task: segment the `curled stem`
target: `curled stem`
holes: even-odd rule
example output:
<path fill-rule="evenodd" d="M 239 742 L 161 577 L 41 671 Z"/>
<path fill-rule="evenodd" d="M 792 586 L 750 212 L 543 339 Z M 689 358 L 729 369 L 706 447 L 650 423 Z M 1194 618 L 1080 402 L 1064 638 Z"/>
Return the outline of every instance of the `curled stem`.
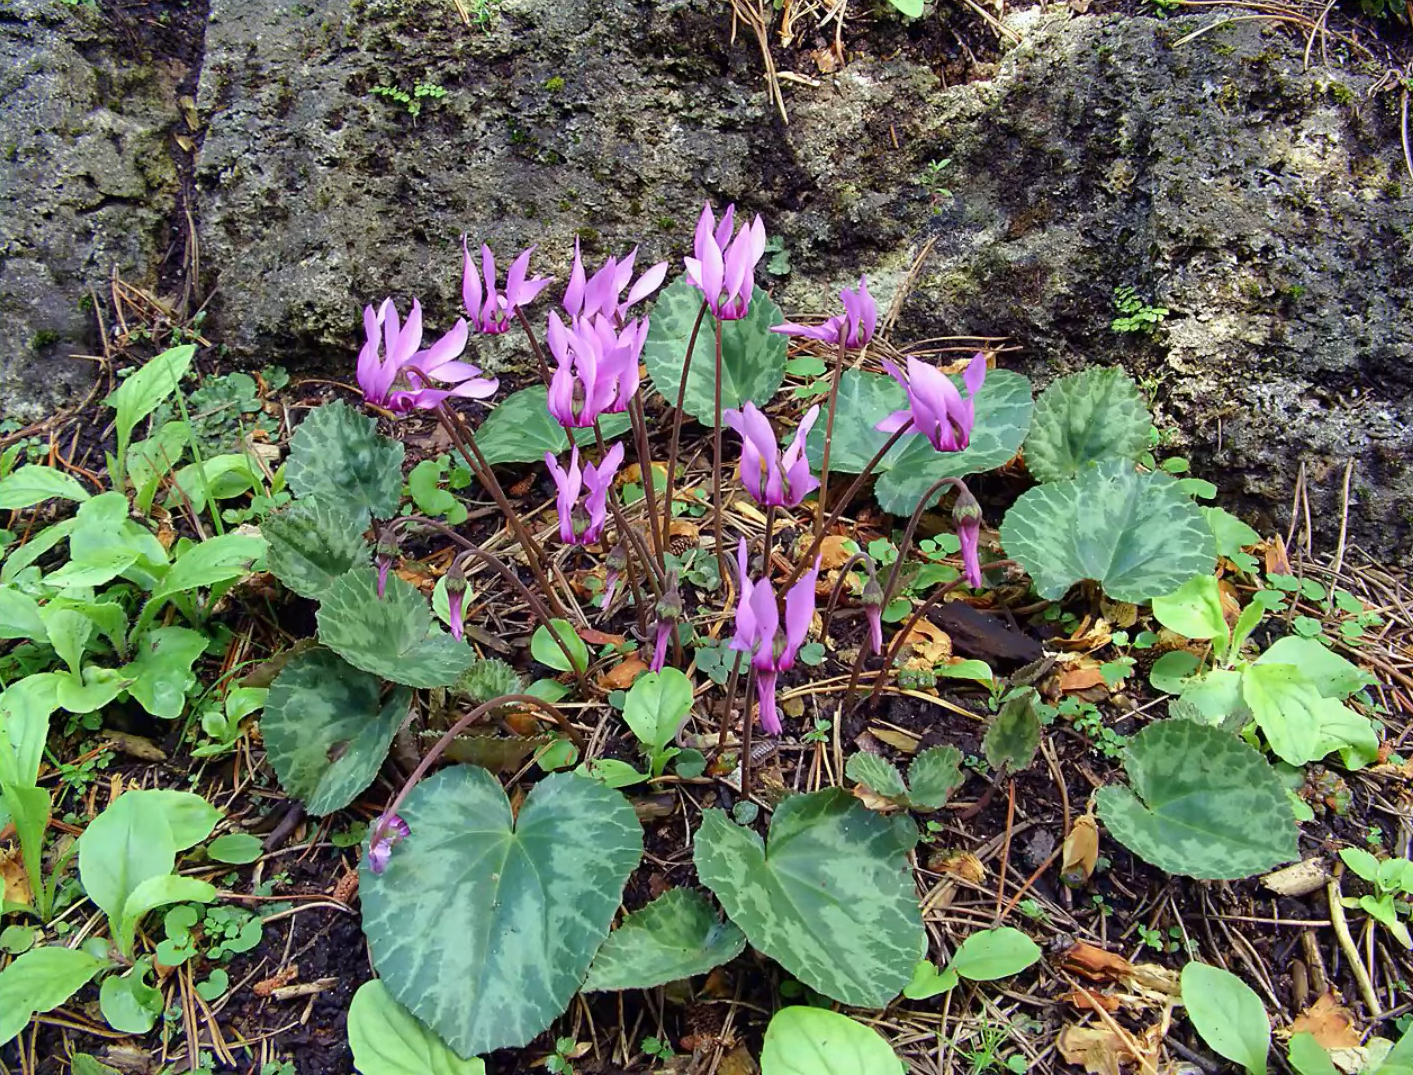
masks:
<path fill-rule="evenodd" d="M 923 494 L 910 518 L 902 539 L 897 548 L 896 558 L 884 587 L 884 607 L 892 600 L 902 569 L 906 554 L 926 506 L 934 494 L 947 484 L 954 484 L 959 490 L 967 488 L 959 478 L 945 477 L 937 481 Z"/>
<path fill-rule="evenodd" d="M 850 572 L 855 565 L 860 563 L 869 564 L 872 558 L 865 553 L 861 551 L 852 554 L 842 567 L 839 576 L 831 590 L 830 596 L 821 619 L 821 640 L 827 638 L 833 612 L 847 582 Z"/>
<path fill-rule="evenodd" d="M 662 555 L 667 544 L 660 539 L 655 520 L 658 514 L 657 499 L 645 414 L 641 395 L 636 393 L 628 401 L 628 412 L 632 429 L 635 448 L 642 477 L 649 522 L 648 528 L 649 544 L 657 558 L 657 567 L 660 575 L 665 573 L 666 565 Z"/>

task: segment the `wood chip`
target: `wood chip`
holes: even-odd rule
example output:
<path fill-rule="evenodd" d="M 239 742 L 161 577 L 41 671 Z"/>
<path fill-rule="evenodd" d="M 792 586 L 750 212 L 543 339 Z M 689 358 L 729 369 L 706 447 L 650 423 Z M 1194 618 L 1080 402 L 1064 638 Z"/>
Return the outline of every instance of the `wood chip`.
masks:
<path fill-rule="evenodd" d="M 269 995 L 273 1000 L 284 1001 L 312 996 L 335 988 L 339 983 L 339 979 L 335 977 L 326 977 L 310 982 L 290 985 L 273 989 Z"/>
<path fill-rule="evenodd" d="M 1311 858 L 1280 869 L 1262 877 L 1261 882 L 1266 888 L 1280 896 L 1295 897 L 1302 897 L 1322 889 L 1328 880 L 1329 872 L 1324 860 L 1320 858 Z"/>
<path fill-rule="evenodd" d="M 920 745 L 920 738 L 905 731 L 875 724 L 869 727 L 869 731 L 875 739 L 905 753 L 911 754 L 916 752 Z"/>
<path fill-rule="evenodd" d="M 166 760 L 168 755 L 152 741 L 144 737 L 116 730 L 104 730 L 103 737 L 106 742 L 122 753 L 141 760 L 157 762 Z"/>
<path fill-rule="evenodd" d="M 277 989 L 285 987 L 293 983 L 298 977 L 298 964 L 289 964 L 282 968 L 275 974 L 257 983 L 252 987 L 252 991 L 258 996 L 265 997 L 269 996 Z"/>

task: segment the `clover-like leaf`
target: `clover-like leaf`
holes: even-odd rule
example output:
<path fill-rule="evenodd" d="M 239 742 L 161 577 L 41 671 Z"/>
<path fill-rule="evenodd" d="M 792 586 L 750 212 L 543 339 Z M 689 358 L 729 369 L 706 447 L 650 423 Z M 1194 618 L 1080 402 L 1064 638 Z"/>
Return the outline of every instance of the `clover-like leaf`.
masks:
<path fill-rule="evenodd" d="M 1140 857 L 1167 872 L 1202 879 L 1241 879 L 1291 860 L 1297 855 L 1297 830 L 1280 778 L 1262 756 L 1242 740 L 1212 727 L 1186 720 L 1167 720 L 1148 725 L 1129 740 L 1125 764 L 1132 788 L 1110 785 L 1096 793 L 1099 816 L 1114 837 Z"/>
<path fill-rule="evenodd" d="M 381 680 L 352 666 L 327 649 L 317 648 L 292 656 L 270 687 L 260 724 L 267 755 L 285 791 L 303 800 L 310 813 L 321 816 L 343 808 L 371 784 L 411 703 L 411 690 L 395 688 L 385 701 L 380 699 Z"/>
<path fill-rule="evenodd" d="M 695 843 L 694 860 L 700 879 L 718 896 L 730 919 L 744 930 L 750 943 L 813 989 L 846 1004 L 882 1008 L 906 985 L 926 946 L 916 894 L 906 857 L 917 831 L 906 818 L 901 825 L 866 809 L 845 791 L 835 788 L 788 798 L 773 814 L 767 844 L 751 831 L 734 824 L 722 810 L 706 809 Z"/>
<path fill-rule="evenodd" d="M 822 1008 L 799 1005 L 780 1009 L 767 1027 L 761 1054 L 761 1075 L 903 1075 L 905 1067 L 886 1040 L 875 1030 L 843 1014 Z"/>
<path fill-rule="evenodd" d="M 1093 578 L 1113 600 L 1141 603 L 1176 590 L 1194 576 L 1211 573 L 1215 565 L 1214 538 L 1200 510 L 1167 474 L 1155 473 L 1140 474 L 1126 461 L 1108 461 L 1086 468 L 1077 478 L 1041 485 L 1021 494 L 1000 526 L 1003 549 L 1032 575 L 1037 592 L 1046 599 L 1059 599 L 1076 582 Z"/>
<path fill-rule="evenodd" d="M 416 588 L 395 574 L 388 575 L 384 597 L 377 597 L 377 573 L 370 568 L 358 568 L 340 577 L 330 587 L 317 613 L 320 640 L 357 668 L 392 681 L 422 689 L 450 685 L 476 661 L 471 648 L 434 627 L 428 603 Z"/>
<path fill-rule="evenodd" d="M 903 804 L 908 801 L 908 790 L 898 769 L 891 763 L 877 754 L 866 751 L 859 751 L 849 757 L 845 769 L 848 778 L 866 787 L 878 796 Z"/>
<path fill-rule="evenodd" d="M 920 752 L 911 762 L 908 770 L 909 802 L 913 809 L 926 812 L 939 810 L 956 790 L 961 787 L 966 778 L 961 769 L 963 753 L 954 746 L 935 746 Z"/>
<path fill-rule="evenodd" d="M 1120 367 L 1086 369 L 1053 382 L 1036 400 L 1034 420 L 1025 442 L 1026 466 L 1038 481 L 1051 482 L 1075 477 L 1087 464 L 1111 459 L 1136 461 L 1147 448 L 1151 418 L 1137 385 Z"/>
<path fill-rule="evenodd" d="M 696 890 L 673 888 L 626 918 L 599 948 L 583 988 L 584 992 L 651 988 L 705 973 L 737 957 L 745 947 L 746 937 L 736 925 L 723 921 L 708 899 Z"/>
<path fill-rule="evenodd" d="M 746 318 L 721 322 L 722 356 L 721 408 L 738 408 L 748 400 L 763 408 L 783 383 L 788 345 L 786 336 L 768 331 L 785 320 L 779 308 L 762 289 L 756 287 Z M 642 357 L 654 388 L 673 406 L 676 402 L 687 348 L 702 302 L 701 292 L 681 276 L 660 293 L 654 305 Z M 684 409 L 704 425 L 713 425 L 715 406 L 715 323 L 710 311 L 702 319 L 693 351 L 684 400 Z"/>
<path fill-rule="evenodd" d="M 321 499 L 358 514 L 361 520 L 390 517 L 396 512 L 402 489 L 403 443 L 377 434 L 375 419 L 359 413 L 341 400 L 315 408 L 300 424 L 290 441 L 286 475 L 289 486 L 301 499 Z"/>
<path fill-rule="evenodd" d="M 466 1059 L 457 1056 L 441 1039 L 394 999 L 380 980 L 372 979 L 358 988 L 349 1007 L 347 1018 L 349 1045 L 354 1057 L 354 1066 L 361 1075 L 485 1075 L 485 1063 L 478 1058 Z"/>
<path fill-rule="evenodd" d="M 982 745 L 989 765 L 996 771 L 1017 772 L 1029 766 L 1039 746 L 1041 724 L 1038 707 L 1039 695 L 1033 688 L 1024 688 L 1005 702 L 987 730 Z"/>
<path fill-rule="evenodd" d="M 322 599 L 337 578 L 368 561 L 368 547 L 363 535 L 364 525 L 362 518 L 347 511 L 340 504 L 323 499 L 300 501 L 267 517 L 260 528 L 268 544 L 267 561 L 269 569 L 288 589 L 301 596 L 316 600 Z"/>
<path fill-rule="evenodd" d="M 567 1007 L 608 932 L 628 878 L 642 855 L 642 827 L 622 794 L 577 774 L 551 774 L 533 787 L 516 816 L 498 781 L 482 768 L 459 766 L 442 770 L 417 785 L 398 811 L 411 833 L 394 848 L 386 871 L 376 875 L 365 864 L 359 877 L 364 924 L 375 967 L 395 999 L 463 1056 L 523 1045 L 543 1031 Z"/>
<path fill-rule="evenodd" d="M 557 455 L 568 450 L 571 443 L 565 430 L 549 412 L 547 406 L 547 388 L 543 385 L 535 385 L 512 394 L 494 408 L 476 432 L 476 444 L 489 464 L 496 465 L 513 462 L 542 462 L 546 451 Z M 627 430 L 630 421 L 627 413 L 601 415 L 599 428 L 607 441 Z M 575 430 L 575 443 L 592 446 L 595 442 L 593 429 Z"/>
<path fill-rule="evenodd" d="M 906 435 L 885 457 L 881 465 L 884 469 L 875 486 L 875 495 L 882 510 L 899 515 L 911 515 L 927 488 L 943 477 L 961 477 L 998 468 L 1014 457 L 1024 440 L 1030 425 L 1033 407 L 1030 382 L 1024 377 L 1009 370 L 992 370 L 988 374 L 975 402 L 975 422 L 968 447 L 960 452 L 937 452 L 922 435 Z M 929 507 L 943 496 L 940 491 L 929 502 Z M 961 377 L 954 378 L 960 386 Z"/>

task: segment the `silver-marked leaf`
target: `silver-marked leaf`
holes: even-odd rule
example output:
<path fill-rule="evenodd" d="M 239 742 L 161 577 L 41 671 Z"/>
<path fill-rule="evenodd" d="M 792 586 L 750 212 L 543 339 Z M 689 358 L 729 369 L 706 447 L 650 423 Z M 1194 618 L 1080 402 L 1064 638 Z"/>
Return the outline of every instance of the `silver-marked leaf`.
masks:
<path fill-rule="evenodd" d="M 917 898 L 906 856 L 917 831 L 908 820 L 902 826 L 866 809 L 845 791 L 835 788 L 790 797 L 773 813 L 767 845 L 753 832 L 734 824 L 722 810 L 707 809 L 695 840 L 694 859 L 700 879 L 716 894 L 731 920 L 742 928 L 753 947 L 772 958 L 809 987 L 849 1005 L 883 1008 L 904 988 L 926 947 Z"/>
<path fill-rule="evenodd" d="M 535 385 L 514 393 L 498 404 L 485 419 L 476 433 L 476 444 L 490 465 L 518 462 L 542 463 L 546 451 L 558 455 L 569 450 L 570 442 L 565 430 L 547 410 L 547 388 L 543 385 Z M 627 414 L 605 414 L 600 419 L 600 429 L 607 442 L 630 427 Z M 595 444 L 593 429 L 575 430 L 575 442 L 582 446 Z"/>
<path fill-rule="evenodd" d="M 1026 467 L 1039 482 L 1052 482 L 1074 477 L 1088 464 L 1110 459 L 1136 461 L 1147 448 L 1151 418 L 1137 385 L 1120 367 L 1087 369 L 1054 381 L 1036 400 L 1034 421 L 1025 443 Z"/>
<path fill-rule="evenodd" d="M 1130 740 L 1126 754 L 1126 768 L 1132 787 L 1108 786 L 1095 793 L 1100 819 L 1118 841 L 1145 860 L 1170 873 L 1202 879 L 1241 879 L 1267 870 L 1297 857 L 1297 830 L 1280 777 L 1258 752 L 1237 737 L 1190 720 L 1167 720 L 1148 725 Z"/>
<path fill-rule="evenodd" d="M 347 512 L 335 502 L 317 499 L 300 501 L 267 517 L 260 528 L 268 544 L 267 562 L 270 570 L 288 589 L 304 597 L 319 600 L 325 595 L 335 580 L 352 569 L 368 562 L 368 546 L 364 538 L 363 517 Z"/>
<path fill-rule="evenodd" d="M 888 415 L 907 406 L 907 393 L 896 380 L 887 375 L 849 369 L 842 372 L 836 403 L 836 414 L 830 459 L 830 472 L 858 474 L 887 440 L 890 434 L 878 432 L 874 427 Z M 807 437 L 807 456 L 816 474 L 821 467 L 826 420 L 822 414 Z"/>
<path fill-rule="evenodd" d="M 779 308 L 759 286 L 754 291 L 746 318 L 722 322 L 722 409 L 738 408 L 748 399 L 763 408 L 783 383 L 788 345 L 786 336 L 768 331 L 785 320 Z M 654 305 L 642 358 L 654 388 L 673 406 L 676 402 L 687 347 L 702 301 L 701 292 L 681 276 L 659 294 Z M 703 317 L 694 347 L 684 403 L 685 411 L 707 426 L 714 424 L 715 368 L 715 323 L 710 311 Z"/>
<path fill-rule="evenodd" d="M 1210 573 L 1215 565 L 1214 538 L 1200 510 L 1168 475 L 1160 473 L 1140 474 L 1126 461 L 1109 461 L 1086 468 L 1077 478 L 1041 485 L 1024 493 L 1009 510 L 1001 526 L 1001 542 L 1007 554 L 1019 562 L 1032 577 L 1038 594 L 1047 599 L 1059 599 L 1076 582 L 1093 578 L 1111 599 L 1141 604 L 1160 594 L 1169 594 L 1195 576 Z"/>
<path fill-rule="evenodd" d="M 374 418 L 360 414 L 341 400 L 313 409 L 291 436 L 286 474 L 289 486 L 299 498 L 321 499 L 366 519 L 369 514 L 376 518 L 388 518 L 396 512 L 402 489 L 403 443 L 378 435 Z"/>
<path fill-rule="evenodd" d="M 383 598 L 377 596 L 377 573 L 370 567 L 354 569 L 337 579 L 328 590 L 316 615 L 320 640 L 354 666 L 397 683 L 427 689 L 451 684 L 475 662 L 475 656 L 470 648 L 434 626 L 427 601 L 416 588 L 394 573 L 388 576 Z"/>
<path fill-rule="evenodd" d="M 859 751 L 849 757 L 845 768 L 846 776 L 881 797 L 903 804 L 908 801 L 908 790 L 899 771 L 892 763 L 878 755 L 867 751 Z"/>
<path fill-rule="evenodd" d="M 766 1030 L 761 1056 L 761 1075 L 903 1075 L 905 1066 L 879 1032 L 843 1014 L 826 1009 L 800 1005 L 783 1008 L 775 1014 Z"/>
<path fill-rule="evenodd" d="M 994 770 L 1015 773 L 1029 766 L 1033 760 L 1039 744 L 1041 729 L 1038 692 L 1033 688 L 1025 688 L 1005 702 L 988 727 L 983 743 L 983 749 L 989 764 Z"/>
<path fill-rule="evenodd" d="M 909 799 L 912 809 L 927 812 L 939 810 L 956 790 L 962 786 L 966 778 L 961 769 L 963 753 L 954 746 L 937 746 L 926 749 L 914 757 L 908 768 Z"/>
<path fill-rule="evenodd" d="M 303 800 L 311 815 L 324 815 L 344 807 L 371 784 L 411 703 L 411 691 L 400 687 L 391 691 L 386 700 L 380 700 L 381 680 L 350 665 L 329 650 L 318 648 L 298 654 L 289 660 L 270 687 L 260 724 L 267 755 L 285 791 Z"/>
<path fill-rule="evenodd" d="M 1024 441 L 1030 425 L 1033 406 L 1029 379 L 1009 370 L 991 370 L 987 376 L 975 402 L 975 423 L 968 448 L 956 453 L 937 452 L 922 435 L 906 435 L 885 457 L 881 465 L 884 469 L 875 487 L 875 495 L 882 510 L 899 515 L 910 515 L 927 489 L 942 477 L 961 477 L 998 468 L 1014 457 Z M 928 503 L 935 504 L 943 494 L 939 491 Z M 952 378 L 961 386 L 960 375 Z"/>
<path fill-rule="evenodd" d="M 442 1040 L 395 1000 L 380 980 L 374 978 L 358 988 L 349 1007 L 347 1021 L 348 1036 L 356 1070 L 362 1075 L 485 1075 L 485 1063 L 478 1058 L 465 1060 L 457 1056 Z"/>
<path fill-rule="evenodd" d="M 642 829 L 624 796 L 590 779 L 570 773 L 550 775 L 534 786 L 516 817 L 497 780 L 481 768 L 460 766 L 439 771 L 416 786 L 398 811 L 411 833 L 394 847 L 386 871 L 375 875 L 365 864 L 359 876 L 364 924 L 375 966 L 392 996 L 463 1056 L 527 1044 L 566 1009 L 609 930 L 627 880 L 642 854 Z"/>
<path fill-rule="evenodd" d="M 583 988 L 584 992 L 651 988 L 705 973 L 736 958 L 745 947 L 745 936 L 735 924 L 723 921 L 708 899 L 697 890 L 671 889 L 640 910 L 630 914 L 600 947 Z"/>

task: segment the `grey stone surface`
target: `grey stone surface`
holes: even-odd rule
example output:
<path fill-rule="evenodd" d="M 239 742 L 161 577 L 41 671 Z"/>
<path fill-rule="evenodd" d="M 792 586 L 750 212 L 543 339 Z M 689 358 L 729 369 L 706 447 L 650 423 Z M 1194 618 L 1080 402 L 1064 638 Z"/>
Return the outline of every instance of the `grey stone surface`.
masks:
<path fill-rule="evenodd" d="M 136 285 L 152 286 L 170 237 L 178 182 L 166 135 L 176 118 L 176 88 L 181 72 L 174 64 L 127 59 L 113 39 L 114 22 L 88 6 L 68 6 L 56 0 L 0 0 L 0 196 L 6 208 L 0 219 L 0 415 L 29 420 L 65 403 L 91 383 L 93 365 L 67 356 L 92 349 L 95 323 L 87 304 L 90 286 L 102 292 L 114 269 Z"/>

